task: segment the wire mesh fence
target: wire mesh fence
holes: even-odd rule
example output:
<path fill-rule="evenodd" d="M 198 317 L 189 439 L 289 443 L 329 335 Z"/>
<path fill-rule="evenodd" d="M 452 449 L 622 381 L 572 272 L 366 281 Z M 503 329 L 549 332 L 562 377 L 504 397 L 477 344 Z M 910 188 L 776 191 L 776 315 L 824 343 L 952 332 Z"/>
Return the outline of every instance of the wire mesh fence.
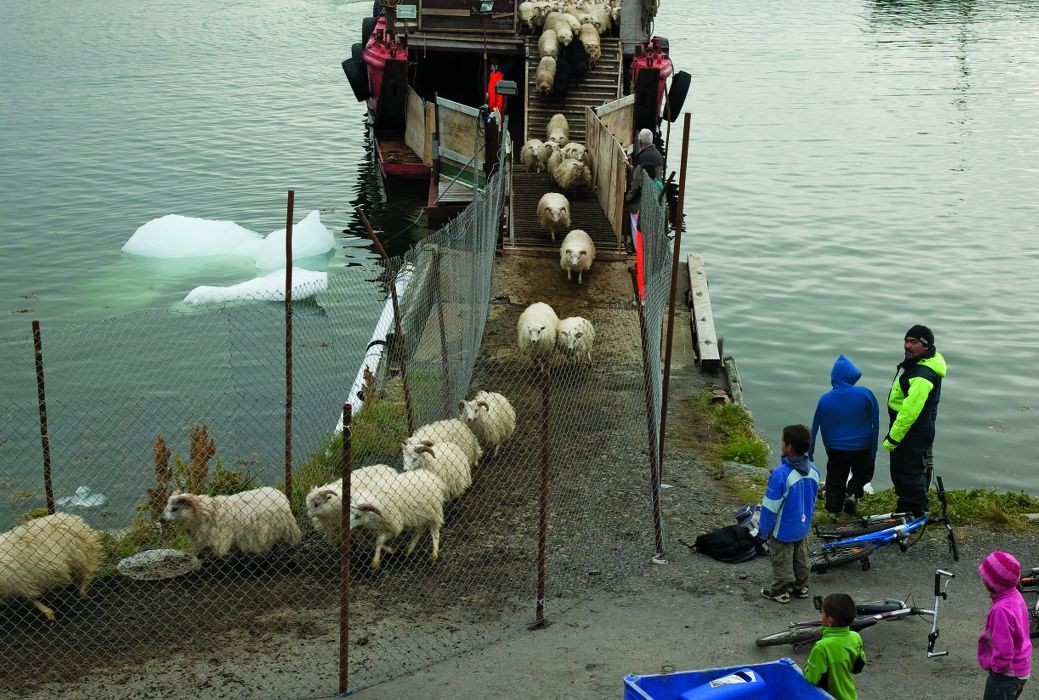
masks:
<path fill-rule="evenodd" d="M 283 305 L 254 302 L 193 311 L 138 314 L 51 333 L 43 329 L 40 356 L 29 335 L 0 344 L 0 367 L 6 380 L 0 433 L 0 657 L 0 684 L 13 688 L 75 677 L 98 666 L 120 666 L 204 646 L 215 649 L 230 631 L 265 635 L 295 624 L 334 638 L 345 615 L 350 642 L 341 651 L 330 645 L 312 659 L 315 675 L 336 676 L 353 691 L 537 624 L 618 576 L 637 571 L 657 549 L 653 502 L 660 404 L 660 327 L 667 301 L 670 252 L 661 202 L 642 196 L 647 295 L 641 307 L 627 299 L 581 311 L 596 333 L 570 353 L 562 345 L 544 362 L 533 362 L 516 348 L 518 307 L 490 307 L 494 253 L 507 185 L 497 174 L 460 217 L 403 257 L 346 270 L 292 296 L 291 391 L 286 392 L 286 319 Z M 42 429 L 35 356 L 43 358 L 47 427 Z M 47 449 L 56 515 L 41 517 L 48 503 L 42 466 Z M 344 401 L 354 406 L 346 433 L 335 431 Z M 399 323 L 395 322 L 388 289 L 396 291 Z"/>

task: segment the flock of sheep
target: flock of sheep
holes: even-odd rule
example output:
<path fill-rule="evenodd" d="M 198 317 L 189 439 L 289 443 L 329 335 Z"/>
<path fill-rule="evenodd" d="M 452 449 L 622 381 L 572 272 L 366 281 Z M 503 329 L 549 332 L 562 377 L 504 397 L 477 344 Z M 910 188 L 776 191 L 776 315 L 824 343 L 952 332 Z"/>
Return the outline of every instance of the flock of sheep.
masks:
<path fill-rule="evenodd" d="M 564 114 L 557 113 L 550 119 L 546 129 L 546 139 L 532 138 L 526 141 L 520 151 L 520 161 L 530 172 L 541 172 L 546 171 L 551 174 L 557 185 L 565 192 L 572 193 L 591 186 L 590 158 L 585 145 L 569 140 L 569 124 Z M 554 239 L 554 230 L 550 230 Z"/>
<path fill-rule="evenodd" d="M 432 536 L 432 561 L 438 559 L 440 534 L 444 521 L 444 504 L 462 495 L 472 482 L 471 471 L 486 450 L 494 455 L 516 429 L 516 411 L 502 394 L 480 391 L 470 401 L 460 401 L 459 418 L 436 421 L 419 428 L 401 444 L 404 472 L 384 464 L 362 467 L 351 472 L 349 525 L 351 530 L 371 535 L 376 540 L 371 570 L 380 568 L 382 553 L 395 551 L 386 543 L 404 532 L 412 536 L 405 553 L 410 554 L 426 531 Z M 75 584 L 84 599 L 103 555 L 99 535 L 78 516 L 63 512 L 37 518 L 0 535 L 0 602 L 18 599 L 28 600 L 52 623 L 54 611 L 39 600 L 49 590 Z M 188 536 L 191 551 L 221 558 L 234 551 L 262 557 L 279 544 L 297 546 L 303 537 L 286 497 L 279 489 L 263 487 L 227 496 L 209 496 L 175 492 L 169 496 L 161 520 L 180 523 Z M 306 499 L 306 512 L 313 527 L 330 541 L 338 543 L 341 533 L 343 484 L 342 479 L 312 489 Z"/>
<path fill-rule="evenodd" d="M 619 19 L 620 0 L 529 0 L 519 5 L 518 11 L 520 19 L 532 33 L 541 31 L 538 44 L 540 57 L 536 75 L 536 89 L 542 96 L 558 96 L 566 93 L 572 78 L 581 78 L 601 57 L 600 36 L 609 32 Z"/>

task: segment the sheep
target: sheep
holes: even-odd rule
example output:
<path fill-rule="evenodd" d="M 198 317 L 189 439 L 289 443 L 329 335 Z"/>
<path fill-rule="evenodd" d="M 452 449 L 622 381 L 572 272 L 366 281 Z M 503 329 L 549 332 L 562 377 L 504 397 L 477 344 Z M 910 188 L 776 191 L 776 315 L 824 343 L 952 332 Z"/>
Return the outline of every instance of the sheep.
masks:
<path fill-rule="evenodd" d="M 542 7 L 528 0 L 519 4 L 518 9 L 519 20 L 526 25 L 531 32 L 538 26 L 543 23 Z"/>
<path fill-rule="evenodd" d="M 595 258 L 596 251 L 594 243 L 588 234 L 580 229 L 574 229 L 567 234 L 560 247 L 560 266 L 567 274 L 568 281 L 572 279 L 572 272 L 576 271 L 578 275 L 578 284 L 582 284 L 582 275 L 584 271 L 590 270 Z"/>
<path fill-rule="evenodd" d="M 552 116 L 549 121 L 546 128 L 546 140 L 556 143 L 560 148 L 569 142 L 569 125 L 565 115 L 558 113 Z"/>
<path fill-rule="evenodd" d="M 560 321 L 558 328 L 558 348 L 565 354 L 579 357 L 585 355 L 590 363 L 592 359 L 591 352 L 595 337 L 594 325 L 586 319 L 581 317 L 570 317 Z"/>
<path fill-rule="evenodd" d="M 431 471 L 420 469 L 399 474 L 393 483 L 383 487 L 363 490 L 351 495 L 350 510 L 350 529 L 365 529 L 376 537 L 375 553 L 369 569 L 375 571 L 380 568 L 382 551 L 395 552 L 384 543 L 406 530 L 415 532 L 405 552 L 411 554 L 423 532 L 428 530 L 432 537 L 432 562 L 436 562 L 439 555 L 439 542 L 440 530 L 444 523 L 443 506 L 445 487 L 443 480 Z"/>
<path fill-rule="evenodd" d="M 475 466 L 482 456 L 483 451 L 476 436 L 467 424 L 457 419 L 444 419 L 419 427 L 402 445 L 402 450 L 405 470 L 411 470 L 415 468 L 415 462 L 418 458 L 413 449 L 421 444 L 433 446 L 445 443 L 454 443 L 464 451 L 469 461 L 470 466 Z"/>
<path fill-rule="evenodd" d="M 538 44 L 540 55 L 543 57 L 547 56 L 555 58 L 558 56 L 559 46 L 557 34 L 554 30 L 548 29 L 544 31 L 539 39 Z"/>
<path fill-rule="evenodd" d="M 95 533 L 79 516 L 63 513 L 54 513 L 28 522 L 0 535 L 0 600 L 27 599 L 51 622 L 55 622 L 54 611 L 39 600 L 48 590 L 76 583 L 80 599 L 85 599 L 94 573 L 100 564 L 101 546 Z"/>
<path fill-rule="evenodd" d="M 485 449 L 493 450 L 492 456 L 496 456 L 501 444 L 512 436 L 516 428 L 516 414 L 508 399 L 502 394 L 494 392 L 478 391 L 470 401 L 459 401 L 460 419 L 465 420 Z"/>
<path fill-rule="evenodd" d="M 599 32 L 591 25 L 585 24 L 581 28 L 578 38 L 579 42 L 583 45 L 587 53 L 589 62 L 593 65 L 601 58 L 601 45 Z"/>
<path fill-rule="evenodd" d="M 559 45 L 568 46 L 573 39 L 575 33 L 573 28 L 567 18 L 570 16 L 560 12 L 551 12 L 545 17 L 544 26 L 544 31 L 555 31 Z"/>
<path fill-rule="evenodd" d="M 587 164 L 589 160 L 587 149 L 584 145 L 574 141 L 571 141 L 561 149 L 564 158 L 575 160 Z"/>
<path fill-rule="evenodd" d="M 444 500 L 449 501 L 459 497 L 468 489 L 472 482 L 471 468 L 467 455 L 458 445 L 448 442 L 437 444 L 423 443 L 411 448 L 414 459 L 410 463 L 409 470 L 425 469 L 439 476 L 445 484 Z"/>
<path fill-rule="evenodd" d="M 591 173 L 587 166 L 577 160 L 565 159 L 551 172 L 555 181 L 564 192 L 573 193 L 582 188 L 591 187 Z"/>
<path fill-rule="evenodd" d="M 558 321 L 558 317 L 553 309 L 549 305 L 542 302 L 535 302 L 527 307 L 520 315 L 517 325 L 518 344 L 520 351 L 535 360 L 548 357 L 554 351 Z"/>
<path fill-rule="evenodd" d="M 543 195 L 539 201 L 537 209 L 537 216 L 540 227 L 549 232 L 553 243 L 556 239 L 556 233 L 564 231 L 570 228 L 570 205 L 565 195 L 558 193 L 550 192 Z M 557 153 L 551 157 L 556 157 Z"/>
<path fill-rule="evenodd" d="M 559 167 L 563 160 L 567 159 L 563 149 L 567 148 L 564 146 L 553 153 L 549 158 L 547 164 L 547 169 L 550 173 Z"/>
<path fill-rule="evenodd" d="M 292 514 L 288 500 L 281 491 L 270 487 L 263 487 L 227 496 L 211 497 L 175 491 L 169 498 L 161 519 L 165 522 L 182 522 L 191 541 L 191 550 L 196 554 L 208 548 L 216 558 L 227 556 L 233 548 L 246 554 L 265 555 L 277 544 L 283 542 L 297 546 L 301 538 L 301 532 Z"/>
<path fill-rule="evenodd" d="M 541 58 L 536 71 L 536 90 L 541 94 L 546 96 L 552 91 L 555 78 L 556 68 L 556 59 L 546 56 Z"/>
<path fill-rule="evenodd" d="M 586 11 L 587 15 L 587 20 L 581 20 L 589 22 L 594 28 L 598 35 L 608 33 L 612 27 L 612 19 L 610 10 L 600 3 L 590 4 Z"/>
<path fill-rule="evenodd" d="M 548 162 L 552 155 L 554 153 L 560 149 L 560 145 L 552 141 L 545 141 L 539 155 L 538 167 L 542 171 L 548 170 Z"/>
<path fill-rule="evenodd" d="M 330 542 L 335 543 L 339 541 L 341 534 L 343 478 L 321 486 L 312 487 L 306 498 L 306 512 L 314 529 L 321 534 Z M 385 464 L 376 464 L 353 470 L 351 474 L 351 493 L 380 486 L 393 481 L 398 474 L 397 470 Z"/>
<path fill-rule="evenodd" d="M 539 172 L 545 168 L 541 162 L 541 154 L 545 144 L 539 139 L 530 139 L 524 143 L 520 153 L 521 163 L 527 167 L 528 171 L 535 172 Z"/>

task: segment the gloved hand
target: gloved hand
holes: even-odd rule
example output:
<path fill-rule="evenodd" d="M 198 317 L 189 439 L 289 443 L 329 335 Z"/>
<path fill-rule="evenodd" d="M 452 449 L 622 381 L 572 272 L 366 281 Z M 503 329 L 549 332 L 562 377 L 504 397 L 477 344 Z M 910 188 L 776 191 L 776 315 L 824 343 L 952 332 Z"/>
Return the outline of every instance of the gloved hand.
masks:
<path fill-rule="evenodd" d="M 897 445 L 887 438 L 886 437 L 883 443 L 883 447 L 886 451 L 890 452 L 896 449 Z"/>

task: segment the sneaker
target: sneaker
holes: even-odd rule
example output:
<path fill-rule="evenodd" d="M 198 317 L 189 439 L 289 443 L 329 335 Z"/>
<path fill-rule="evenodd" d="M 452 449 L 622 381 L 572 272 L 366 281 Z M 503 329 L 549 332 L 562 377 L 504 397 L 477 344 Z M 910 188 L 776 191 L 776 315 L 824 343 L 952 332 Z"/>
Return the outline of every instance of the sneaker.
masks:
<path fill-rule="evenodd" d="M 761 593 L 762 597 L 780 603 L 785 604 L 790 602 L 790 595 L 786 591 L 777 594 L 773 592 L 771 588 L 762 588 Z"/>
<path fill-rule="evenodd" d="M 857 499 L 854 495 L 849 495 L 845 500 L 843 508 L 844 512 L 854 517 L 857 513 Z"/>
<path fill-rule="evenodd" d="M 807 599 L 809 596 L 809 587 L 806 585 L 801 587 L 796 587 L 792 590 L 792 594 L 798 598 L 803 599 Z"/>

